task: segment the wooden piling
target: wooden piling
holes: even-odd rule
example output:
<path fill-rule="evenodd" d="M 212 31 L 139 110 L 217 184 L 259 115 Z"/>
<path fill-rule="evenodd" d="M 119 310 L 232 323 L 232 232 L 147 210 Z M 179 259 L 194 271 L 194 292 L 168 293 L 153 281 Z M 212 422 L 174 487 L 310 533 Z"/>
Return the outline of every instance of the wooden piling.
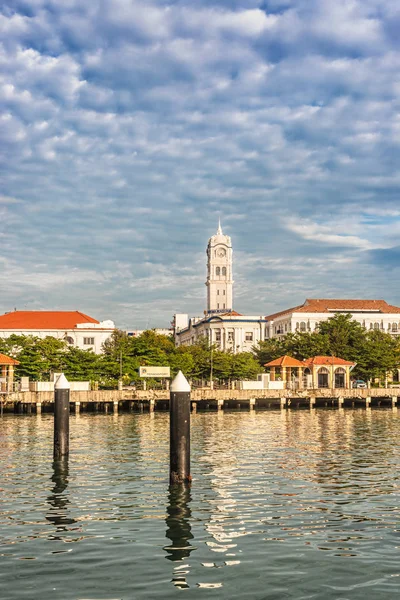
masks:
<path fill-rule="evenodd" d="M 53 451 L 54 460 L 58 460 L 69 455 L 69 418 L 70 386 L 69 382 L 62 373 L 57 380 L 55 386 L 54 417 L 54 453 Z"/>
<path fill-rule="evenodd" d="M 191 389 L 189 383 L 180 370 L 170 386 L 170 484 L 187 483 L 191 481 L 190 468 L 190 393 Z"/>

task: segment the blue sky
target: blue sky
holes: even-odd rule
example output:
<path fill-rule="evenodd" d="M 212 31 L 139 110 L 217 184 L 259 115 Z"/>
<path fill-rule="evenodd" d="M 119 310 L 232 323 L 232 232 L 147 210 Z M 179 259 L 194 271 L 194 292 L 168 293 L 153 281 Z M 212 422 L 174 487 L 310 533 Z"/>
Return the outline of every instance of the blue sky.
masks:
<path fill-rule="evenodd" d="M 0 312 L 17 309 L 79 309 L 100 319 L 111 318 L 121 327 L 152 327 L 168 325 L 174 311 L 200 315 L 205 306 L 205 249 L 208 237 L 216 231 L 219 215 L 234 244 L 235 309 L 243 313 L 264 315 L 302 302 L 307 297 L 346 297 L 381 298 L 400 306 L 400 167 L 400 3 L 396 0 L 237 0 L 228 1 L 106 0 L 85 3 L 77 0 L 4 0 L 0 15 L 1 190 L 0 201 Z"/>

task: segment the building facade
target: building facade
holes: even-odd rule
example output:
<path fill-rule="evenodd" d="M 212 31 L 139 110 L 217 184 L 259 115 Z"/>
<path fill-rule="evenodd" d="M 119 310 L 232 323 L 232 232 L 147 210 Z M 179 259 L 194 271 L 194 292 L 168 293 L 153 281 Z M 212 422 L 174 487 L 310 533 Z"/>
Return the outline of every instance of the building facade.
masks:
<path fill-rule="evenodd" d="M 206 309 L 203 316 L 189 318 L 188 314 L 174 314 L 173 328 L 176 346 L 196 344 L 201 338 L 206 338 L 209 342 L 224 351 L 239 352 L 250 351 L 255 344 L 264 339 L 265 333 L 265 318 L 257 315 L 243 315 L 233 310 L 233 252 L 231 238 L 223 233 L 220 222 L 216 233 L 209 239 L 207 247 L 207 278 L 206 282 L 207 292 Z"/>
<path fill-rule="evenodd" d="M 162 328 L 152 328 L 154 329 L 150 329 L 150 331 L 151 331 L 158 335 L 162 335 L 169 336 L 173 334 L 172 329 Z M 145 331 L 149 331 L 149 330 L 130 329 L 124 331 L 126 333 L 128 337 L 140 337 Z"/>
<path fill-rule="evenodd" d="M 207 248 L 207 278 L 206 282 L 207 290 L 207 314 L 213 314 L 219 312 L 230 312 L 233 308 L 233 275 L 232 268 L 233 264 L 232 255 L 232 245 L 230 236 L 223 234 L 220 222 L 219 223 L 217 234 L 212 236 L 209 240 Z"/>
<path fill-rule="evenodd" d="M 240 314 L 233 309 L 233 254 L 231 238 L 224 234 L 219 222 L 217 233 L 209 239 L 207 247 L 207 301 L 203 316 L 189 318 L 189 314 L 179 313 L 174 315 L 173 330 L 176 345 L 188 345 L 197 343 L 202 337 L 222 350 L 235 352 L 249 351 L 260 341 L 280 337 L 292 332 L 314 332 L 320 322 L 327 320 L 337 314 L 349 314 L 365 328 L 383 331 L 395 336 L 400 335 L 400 308 L 389 304 L 383 300 L 333 299 L 306 299 L 303 304 L 266 316 L 253 315 L 249 316 Z"/>
<path fill-rule="evenodd" d="M 394 336 L 400 335 L 400 308 L 389 304 L 383 300 L 332 299 L 307 299 L 303 304 L 265 317 L 266 321 L 265 339 L 281 337 L 291 332 L 310 332 L 315 331 L 319 323 L 327 320 L 337 314 L 349 314 L 367 330 L 373 329 L 383 331 Z"/>
<path fill-rule="evenodd" d="M 102 345 L 111 335 L 115 328 L 113 321 L 108 320 L 101 322 L 78 311 L 13 311 L 0 316 L 0 338 L 7 338 L 14 334 L 44 338 L 48 336 L 65 341 L 70 345 L 85 350 L 91 350 L 98 354 L 102 353 Z"/>

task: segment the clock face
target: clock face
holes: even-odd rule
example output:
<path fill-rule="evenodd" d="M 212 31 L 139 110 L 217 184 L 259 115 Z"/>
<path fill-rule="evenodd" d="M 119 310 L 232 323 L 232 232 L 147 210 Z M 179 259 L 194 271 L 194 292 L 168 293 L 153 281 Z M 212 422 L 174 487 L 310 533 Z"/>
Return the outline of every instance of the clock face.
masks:
<path fill-rule="evenodd" d="M 226 253 L 225 249 L 221 248 L 217 250 L 217 256 L 221 258 L 225 256 L 226 254 Z"/>

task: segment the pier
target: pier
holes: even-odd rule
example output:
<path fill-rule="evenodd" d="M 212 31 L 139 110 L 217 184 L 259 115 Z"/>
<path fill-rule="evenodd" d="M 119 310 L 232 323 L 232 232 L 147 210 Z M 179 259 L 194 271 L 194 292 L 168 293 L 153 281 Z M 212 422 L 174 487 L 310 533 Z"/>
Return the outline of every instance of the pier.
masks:
<path fill-rule="evenodd" d="M 381 407 L 399 407 L 400 388 L 332 389 L 327 388 L 303 390 L 214 390 L 207 388 L 198 388 L 191 391 L 191 410 L 240 410 L 332 407 L 337 408 L 347 407 L 358 408 Z M 169 390 L 125 390 L 71 391 L 70 396 L 71 412 L 79 413 L 80 411 L 101 412 L 108 413 L 122 411 L 169 411 Z M 54 392 L 11 392 L 0 394 L 1 408 L 3 412 L 27 413 L 54 412 Z"/>

